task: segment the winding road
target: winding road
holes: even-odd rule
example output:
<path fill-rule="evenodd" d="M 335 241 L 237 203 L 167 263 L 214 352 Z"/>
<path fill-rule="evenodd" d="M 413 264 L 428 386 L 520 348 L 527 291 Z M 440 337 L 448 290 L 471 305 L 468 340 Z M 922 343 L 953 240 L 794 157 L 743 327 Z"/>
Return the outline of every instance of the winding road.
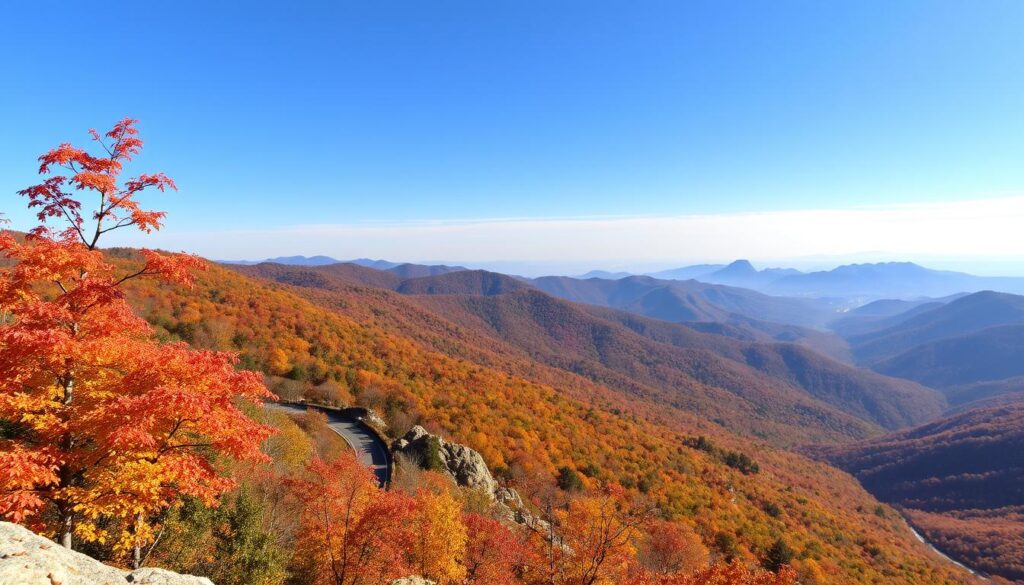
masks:
<path fill-rule="evenodd" d="M 362 421 L 355 417 L 336 410 L 312 405 L 305 405 L 274 403 L 266 403 L 265 407 L 300 414 L 310 410 L 316 410 L 325 414 L 328 418 L 328 427 L 344 439 L 347 444 L 356 452 L 358 459 L 373 470 L 381 486 L 385 487 L 389 485 L 391 478 L 390 454 L 386 443 Z"/>

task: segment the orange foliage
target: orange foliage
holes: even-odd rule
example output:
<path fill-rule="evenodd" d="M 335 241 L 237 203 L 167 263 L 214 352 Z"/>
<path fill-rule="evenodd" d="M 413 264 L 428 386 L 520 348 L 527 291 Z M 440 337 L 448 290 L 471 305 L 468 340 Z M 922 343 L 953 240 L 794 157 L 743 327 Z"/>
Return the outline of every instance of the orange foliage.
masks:
<path fill-rule="evenodd" d="M 260 460 L 259 445 L 270 430 L 248 419 L 233 402 L 240 396 L 255 401 L 270 396 L 257 373 L 236 371 L 234 354 L 194 350 L 182 343 L 158 345 L 147 322 L 135 315 L 120 290 L 125 282 L 145 276 L 187 284 L 199 258 L 143 251 L 144 262 L 130 271 L 119 270 L 95 248 L 103 234 L 129 225 L 146 232 L 159 228 L 164 213 L 142 210 L 135 197 L 148 187 L 175 187 L 164 174 L 142 175 L 117 185 L 122 165 L 142 150 L 133 120 L 125 119 L 106 134 L 109 145 L 94 130 L 92 134 L 108 154 L 99 158 L 65 143 L 40 157 L 40 173 L 66 170 L 22 191 L 43 223 L 21 242 L 10 233 L 0 234 L 0 253 L 15 265 L 0 274 L 0 419 L 12 429 L 0 437 L 0 515 L 59 534 L 68 547 L 73 533 L 88 541 L 112 542 L 116 551 L 128 551 L 154 539 L 150 518 L 186 494 L 211 502 L 234 482 L 216 472 L 210 456 Z M 90 217 L 82 214 L 82 195 L 93 193 L 100 203 Z M 53 218 L 67 223 L 67 228 L 54 233 L 43 224 Z"/>
<path fill-rule="evenodd" d="M 421 574 L 442 585 L 602 585 L 796 585 L 794 570 L 785 566 L 777 574 L 748 568 L 737 561 L 728 565 L 719 565 L 691 567 L 665 572 L 652 572 L 640 566 L 634 542 L 661 536 L 658 532 L 646 532 L 648 508 L 638 507 L 615 485 L 557 505 L 553 515 L 557 527 L 552 532 L 508 525 L 482 514 L 462 512 L 450 486 L 427 473 L 424 486 L 411 496 L 379 489 L 371 471 L 359 463 L 353 452 L 347 452 L 329 463 L 315 457 L 302 478 L 288 481 L 301 507 L 301 523 L 294 555 L 312 566 L 310 580 L 321 585 L 345 585 L 361 583 L 384 583 L 409 574 Z M 649 528 L 673 530 L 670 523 L 655 522 Z M 669 538 L 683 547 L 689 546 L 687 539 Z"/>
<path fill-rule="evenodd" d="M 558 547 L 557 574 L 561 583 L 585 585 L 609 585 L 622 582 L 628 574 L 635 556 L 634 541 L 641 536 L 640 528 L 648 519 L 649 510 L 639 507 L 628 501 L 622 488 L 616 485 L 606 486 L 599 494 L 572 500 L 562 509 L 556 511 L 554 515 L 558 528 L 557 533 L 562 546 Z"/>
<path fill-rule="evenodd" d="M 518 538 L 506 527 L 496 520 L 474 513 L 468 513 L 464 519 L 468 535 L 468 540 L 463 563 L 466 569 L 465 583 L 483 585 L 512 585 L 520 582 L 516 576 L 516 569 L 525 564 L 529 553 L 522 540 Z"/>
<path fill-rule="evenodd" d="M 641 540 L 640 555 L 645 566 L 656 573 L 667 574 L 700 568 L 707 563 L 709 552 L 703 545 L 699 536 L 691 529 L 680 523 L 660 520 L 652 523 L 648 528 L 646 536 Z"/>
<path fill-rule="evenodd" d="M 752 570 L 737 562 L 729 564 L 717 564 L 693 573 L 651 577 L 647 576 L 631 581 L 629 585 L 797 585 L 796 573 L 790 567 L 784 567 L 777 574 L 761 570 Z"/>
<path fill-rule="evenodd" d="M 220 328 L 230 331 L 230 348 L 241 352 L 243 366 L 269 371 L 273 350 L 281 348 L 292 368 L 287 379 L 275 379 L 277 387 L 314 397 L 316 386 L 328 381 L 355 398 L 357 405 L 377 408 L 398 436 L 413 424 L 422 424 L 481 451 L 492 470 L 515 486 L 522 477 L 536 474 L 550 481 L 560 467 L 574 468 L 590 486 L 614 481 L 633 495 L 644 493 L 667 519 L 690 526 L 714 552 L 755 564 L 782 534 L 798 553 L 814 560 L 835 580 L 898 583 L 961 583 L 960 571 L 933 560 L 899 521 L 874 515 L 875 502 L 846 474 L 800 456 L 740 438 L 680 410 L 633 395 L 619 395 L 603 386 L 504 351 L 500 343 L 426 313 L 407 298 L 387 291 L 357 288 L 321 300 L 322 307 L 300 296 L 300 290 L 255 280 L 215 265 L 197 276 L 194 290 L 158 288 L 147 282 L 131 282 L 129 293 L 136 308 L 169 340 L 183 339 L 201 347 L 217 347 Z M 728 465 L 719 453 L 746 452 L 761 466 L 760 474 L 746 474 Z M 709 436 L 715 448 L 691 446 L 697 434 Z M 720 534 L 734 538 L 728 552 L 715 542 Z M 120 251 L 120 263 L 131 268 L 139 259 Z"/>
<path fill-rule="evenodd" d="M 316 457 L 308 467 L 308 478 L 294 481 L 295 492 L 302 504 L 301 530 L 296 552 L 313 560 L 315 583 L 337 585 L 386 582 L 409 574 L 411 568 L 405 553 L 412 548 L 412 534 L 405 522 L 412 516 L 415 503 L 411 498 L 399 492 L 380 491 L 373 473 L 358 462 L 353 453 L 347 452 L 328 464 Z"/>

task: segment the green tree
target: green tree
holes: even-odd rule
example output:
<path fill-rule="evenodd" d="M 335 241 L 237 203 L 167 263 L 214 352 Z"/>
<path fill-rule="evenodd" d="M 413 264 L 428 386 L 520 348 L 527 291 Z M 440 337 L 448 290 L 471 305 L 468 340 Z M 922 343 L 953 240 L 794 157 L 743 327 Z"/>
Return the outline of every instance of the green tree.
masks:
<path fill-rule="evenodd" d="M 766 569 L 777 573 L 783 567 L 789 564 L 794 559 L 794 551 L 780 536 L 767 551 L 763 564 Z"/>
<path fill-rule="evenodd" d="M 576 471 L 569 467 L 563 466 L 558 471 L 557 483 L 560 489 L 567 491 L 581 491 L 584 486 L 582 479 Z"/>
<path fill-rule="evenodd" d="M 726 562 L 730 562 L 736 557 L 737 551 L 737 544 L 735 536 L 726 532 L 718 532 L 715 536 L 715 548 L 722 556 Z"/>
<path fill-rule="evenodd" d="M 248 489 L 242 488 L 234 497 L 233 505 L 224 511 L 224 517 L 215 530 L 217 557 L 218 561 L 212 580 L 221 585 L 275 585 L 282 582 L 286 576 L 285 566 L 286 556 L 272 536 L 263 529 L 263 509 L 258 499 Z"/>
<path fill-rule="evenodd" d="M 422 467 L 427 470 L 434 471 L 444 471 L 446 467 L 440 453 L 441 448 L 440 439 L 435 436 L 430 436 L 427 441 L 426 449 L 424 455 L 424 459 L 422 462 Z"/>

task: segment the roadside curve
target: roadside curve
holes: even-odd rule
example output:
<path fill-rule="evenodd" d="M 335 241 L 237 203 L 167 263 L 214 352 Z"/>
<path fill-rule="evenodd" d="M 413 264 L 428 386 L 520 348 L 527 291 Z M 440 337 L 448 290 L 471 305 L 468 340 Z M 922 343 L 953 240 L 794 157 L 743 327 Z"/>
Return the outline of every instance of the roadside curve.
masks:
<path fill-rule="evenodd" d="M 350 447 L 356 452 L 358 459 L 373 470 L 381 486 L 385 487 L 390 484 L 391 476 L 390 453 L 384 441 L 361 420 L 337 410 L 313 405 L 286 404 L 280 403 L 265 403 L 267 408 L 295 413 L 304 413 L 308 410 L 316 410 L 324 413 L 328 418 L 328 426 L 336 433 L 343 438 Z"/>

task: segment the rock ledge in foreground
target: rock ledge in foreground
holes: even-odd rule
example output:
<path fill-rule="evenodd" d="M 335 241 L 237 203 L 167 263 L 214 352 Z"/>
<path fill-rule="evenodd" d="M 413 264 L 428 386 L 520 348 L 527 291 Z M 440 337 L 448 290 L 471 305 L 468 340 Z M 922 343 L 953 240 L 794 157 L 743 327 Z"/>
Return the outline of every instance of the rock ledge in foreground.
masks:
<path fill-rule="evenodd" d="M 124 585 L 130 583 L 134 585 L 213 585 L 209 579 L 188 575 L 183 575 L 161 569 L 145 568 L 129 572 L 105 565 L 86 555 L 69 550 L 16 524 L 0 522 L 0 585 Z"/>

